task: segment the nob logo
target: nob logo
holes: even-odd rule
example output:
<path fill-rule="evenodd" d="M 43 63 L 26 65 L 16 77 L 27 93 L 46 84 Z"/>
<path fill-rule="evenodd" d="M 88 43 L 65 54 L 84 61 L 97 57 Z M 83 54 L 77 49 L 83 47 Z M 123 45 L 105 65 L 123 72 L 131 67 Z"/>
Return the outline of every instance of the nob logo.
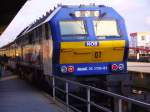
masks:
<path fill-rule="evenodd" d="M 99 42 L 95 41 L 87 41 L 86 43 L 85 41 L 85 46 L 99 46 Z"/>

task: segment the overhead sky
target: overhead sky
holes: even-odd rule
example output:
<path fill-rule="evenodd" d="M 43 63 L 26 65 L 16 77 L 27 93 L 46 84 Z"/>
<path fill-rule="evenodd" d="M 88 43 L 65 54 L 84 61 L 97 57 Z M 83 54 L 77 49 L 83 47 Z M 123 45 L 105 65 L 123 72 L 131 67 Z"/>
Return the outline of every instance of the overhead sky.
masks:
<path fill-rule="evenodd" d="M 9 25 L 1 36 L 0 39 L 0 46 L 2 46 L 13 41 L 20 32 L 27 26 L 32 23 L 48 11 L 58 4 L 64 4 L 73 5 L 94 3 L 99 5 L 103 4 L 107 6 L 110 6 L 117 10 L 124 18 L 125 19 L 128 33 L 135 32 L 139 32 L 150 31 L 150 7 L 150 0 L 28 0 L 15 17 Z"/>

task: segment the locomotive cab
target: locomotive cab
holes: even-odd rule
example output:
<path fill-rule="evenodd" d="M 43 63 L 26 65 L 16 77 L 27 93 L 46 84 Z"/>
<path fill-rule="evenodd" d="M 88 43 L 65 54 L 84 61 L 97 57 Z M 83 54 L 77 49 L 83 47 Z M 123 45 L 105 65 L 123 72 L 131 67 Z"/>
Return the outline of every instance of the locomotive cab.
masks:
<path fill-rule="evenodd" d="M 76 76 L 82 76 L 95 74 L 96 75 L 106 74 L 119 73 L 126 73 L 127 65 L 126 65 L 128 49 L 128 41 L 124 21 L 121 16 L 117 13 L 110 7 L 92 6 L 81 6 L 76 7 L 62 7 L 56 16 L 52 19 L 51 24 L 53 28 L 53 34 L 52 34 L 55 38 L 55 42 L 54 47 L 60 52 L 54 52 L 54 57 L 58 59 L 54 64 L 56 68 L 60 68 L 53 72 L 58 72 L 62 74 L 72 74 Z M 68 8 L 71 10 L 66 9 Z"/>

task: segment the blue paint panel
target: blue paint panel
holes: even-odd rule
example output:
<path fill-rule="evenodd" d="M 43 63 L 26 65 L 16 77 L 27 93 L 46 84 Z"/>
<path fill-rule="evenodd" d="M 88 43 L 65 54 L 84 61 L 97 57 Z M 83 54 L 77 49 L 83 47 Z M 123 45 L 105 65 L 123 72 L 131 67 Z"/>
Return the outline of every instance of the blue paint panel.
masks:
<path fill-rule="evenodd" d="M 126 73 L 126 67 L 125 63 L 119 62 L 116 63 L 117 62 L 112 63 L 94 63 L 78 64 L 64 64 L 56 66 L 59 68 L 59 75 L 61 74 L 73 74 L 74 76 L 78 76 L 93 75 L 102 75 L 106 74 L 121 73 Z M 119 69 L 115 71 L 112 71 L 111 69 L 111 65 L 113 64 L 120 65 L 120 64 L 124 65 L 124 69 L 120 70 Z M 74 71 L 72 72 L 70 72 L 66 70 L 64 70 L 64 73 L 61 72 L 61 68 L 65 69 L 63 68 L 69 69 L 67 68 L 72 67 L 74 68 Z"/>

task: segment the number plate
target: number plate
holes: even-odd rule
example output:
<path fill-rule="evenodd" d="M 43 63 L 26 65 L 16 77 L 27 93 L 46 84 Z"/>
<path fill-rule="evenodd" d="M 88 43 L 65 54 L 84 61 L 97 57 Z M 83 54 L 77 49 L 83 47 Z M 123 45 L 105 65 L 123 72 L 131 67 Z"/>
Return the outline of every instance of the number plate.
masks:
<path fill-rule="evenodd" d="M 85 46 L 99 46 L 99 42 L 95 41 L 87 41 L 86 43 L 85 41 Z"/>
<path fill-rule="evenodd" d="M 102 52 L 100 51 L 94 51 L 93 54 L 93 59 L 95 60 L 97 60 L 101 59 L 102 55 Z"/>

